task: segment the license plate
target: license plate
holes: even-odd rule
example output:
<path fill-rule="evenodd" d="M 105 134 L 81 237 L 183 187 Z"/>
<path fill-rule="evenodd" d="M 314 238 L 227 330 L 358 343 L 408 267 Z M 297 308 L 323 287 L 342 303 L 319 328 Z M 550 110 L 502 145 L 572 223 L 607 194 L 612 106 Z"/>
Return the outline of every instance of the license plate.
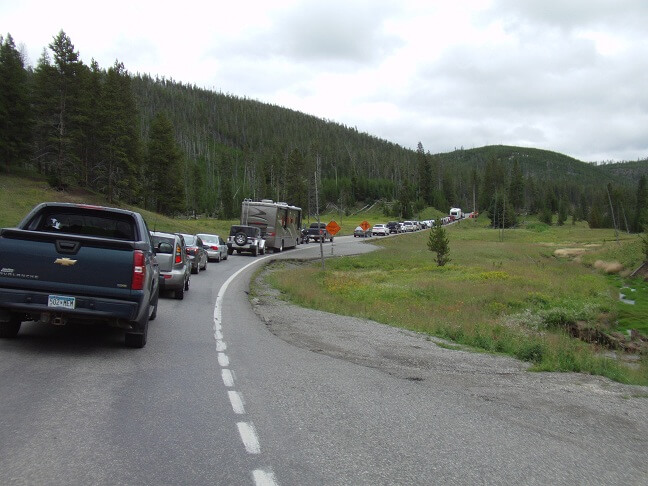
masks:
<path fill-rule="evenodd" d="M 62 308 L 71 309 L 75 309 L 75 297 L 61 296 L 53 295 L 49 295 L 48 300 L 48 307 Z"/>

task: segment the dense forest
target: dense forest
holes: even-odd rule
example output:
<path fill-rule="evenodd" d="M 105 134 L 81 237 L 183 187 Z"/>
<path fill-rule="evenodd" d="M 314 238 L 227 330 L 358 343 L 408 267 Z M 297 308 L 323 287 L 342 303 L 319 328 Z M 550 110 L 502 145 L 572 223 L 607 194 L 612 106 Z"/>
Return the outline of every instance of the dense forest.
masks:
<path fill-rule="evenodd" d="M 79 186 L 102 192 L 110 203 L 129 203 L 168 214 L 203 214 L 215 217 L 237 217 L 243 198 L 270 198 L 301 206 L 311 214 L 328 207 L 346 211 L 377 203 L 388 216 L 410 218 L 430 205 L 446 213 L 451 205 L 487 213 L 494 226 L 515 226 L 519 214 L 538 214 L 546 222 L 563 224 L 568 220 L 586 220 L 594 227 L 610 227 L 639 232 L 648 220 L 648 160 L 606 165 L 589 164 L 554 152 L 519 147 L 491 146 L 431 155 L 419 142 L 417 150 L 410 150 L 343 125 L 277 106 L 146 75 L 131 75 L 120 61 L 105 70 L 94 61 L 85 66 L 69 37 L 62 31 L 55 36 L 34 67 L 27 67 L 10 34 L 0 38 L 0 171 L 38 174 L 58 189 Z M 318 193 L 319 208 L 315 207 L 315 189 Z"/>

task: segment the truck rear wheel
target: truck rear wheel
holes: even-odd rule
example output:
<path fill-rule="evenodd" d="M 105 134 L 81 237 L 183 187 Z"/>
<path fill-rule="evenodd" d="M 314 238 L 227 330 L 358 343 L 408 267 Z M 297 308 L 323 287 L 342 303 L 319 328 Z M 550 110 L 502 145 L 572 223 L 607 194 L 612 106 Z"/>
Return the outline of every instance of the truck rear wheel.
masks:
<path fill-rule="evenodd" d="M 139 324 L 142 329 L 135 332 L 127 332 L 125 335 L 125 343 L 126 347 L 133 348 L 142 348 L 146 345 L 149 320 L 149 316 L 146 312 L 142 320 L 143 320 L 143 325 Z"/>
<path fill-rule="evenodd" d="M 153 320 L 157 317 L 157 313 L 159 297 L 159 289 L 154 300 L 153 306 L 153 310 L 150 316 L 149 320 Z"/>
<path fill-rule="evenodd" d="M 22 322 L 15 317 L 13 317 L 8 321 L 0 322 L 0 338 L 12 338 L 16 337 L 20 329 Z"/>

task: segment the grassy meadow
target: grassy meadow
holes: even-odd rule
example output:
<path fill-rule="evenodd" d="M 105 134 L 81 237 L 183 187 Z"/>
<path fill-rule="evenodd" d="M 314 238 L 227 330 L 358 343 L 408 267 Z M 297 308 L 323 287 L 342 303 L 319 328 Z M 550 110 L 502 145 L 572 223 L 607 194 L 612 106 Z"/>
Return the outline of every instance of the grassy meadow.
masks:
<path fill-rule="evenodd" d="M 381 250 L 365 255 L 332 259 L 327 263 L 325 272 L 316 264 L 295 268 L 289 265 L 268 274 L 270 283 L 281 290 L 285 298 L 301 305 L 340 314 L 362 317 L 444 338 L 483 351 L 507 354 L 532 363 L 534 370 L 581 372 L 602 375 L 621 382 L 648 385 L 648 356 L 631 365 L 607 357 L 600 346 L 572 338 L 565 330 L 572 324 L 608 332 L 637 328 L 648 321 L 648 286 L 638 281 L 630 282 L 622 276 L 642 262 L 639 239 L 636 235 L 620 234 L 618 244 L 613 230 L 591 230 L 584 222 L 561 227 L 544 225 L 534 220 L 521 224 L 521 228 L 502 232 L 485 227 L 489 220 L 482 218 L 464 221 L 446 228 L 450 244 L 450 263 L 442 267 L 436 266 L 433 253 L 426 248 L 429 231 L 372 240 Z M 619 302 L 619 289 L 628 283 L 633 289 L 634 306 Z"/>

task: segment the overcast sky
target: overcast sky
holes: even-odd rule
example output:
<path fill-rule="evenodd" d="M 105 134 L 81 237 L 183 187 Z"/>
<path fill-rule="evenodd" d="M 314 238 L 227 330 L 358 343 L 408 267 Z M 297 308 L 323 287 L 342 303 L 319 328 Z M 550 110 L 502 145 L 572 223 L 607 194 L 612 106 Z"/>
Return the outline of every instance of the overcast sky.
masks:
<path fill-rule="evenodd" d="M 167 1 L 113 0 L 109 2 L 0 0 L 0 35 L 10 33 L 33 66 L 60 30 L 64 30 L 87 65 L 93 57 L 106 70 L 119 59 L 129 72 L 157 75 L 216 91 L 279 105 L 340 123 L 415 150 L 419 140 L 426 151 L 435 153 L 494 144 L 516 145 L 557 151 L 584 161 L 633 160 L 648 158 L 648 0 L 335 0 Z"/>

